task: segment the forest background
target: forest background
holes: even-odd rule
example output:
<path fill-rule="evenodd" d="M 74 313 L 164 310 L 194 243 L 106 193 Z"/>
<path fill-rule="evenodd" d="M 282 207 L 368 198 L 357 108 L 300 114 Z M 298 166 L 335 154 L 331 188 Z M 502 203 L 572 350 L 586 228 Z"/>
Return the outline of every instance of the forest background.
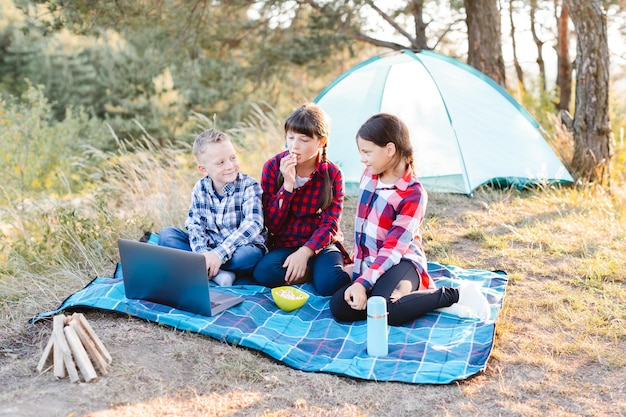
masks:
<path fill-rule="evenodd" d="M 0 375 L 5 383 L 0 410 L 12 415 L 167 415 L 168 410 L 190 415 L 416 415 L 416 408 L 423 415 L 626 415 L 626 387 L 623 382 L 626 335 L 626 230 L 625 72 L 626 4 L 622 1 L 569 1 L 598 7 L 606 18 L 609 78 L 607 82 L 607 175 L 598 182 L 581 181 L 572 189 L 504 190 L 480 189 L 471 200 L 463 196 L 432 195 L 424 231 L 429 260 L 466 267 L 504 269 L 511 275 L 510 295 L 498 324 L 498 341 L 487 373 L 466 383 L 440 389 L 358 383 L 326 375 L 304 375 L 273 363 L 253 353 L 132 320 L 124 321 L 105 315 L 89 316 L 121 362 L 110 379 L 97 383 L 98 389 L 79 388 L 83 399 L 73 397 L 72 389 L 32 374 L 49 329 L 26 324 L 33 315 L 52 308 L 96 276 L 110 276 L 118 258 L 115 243 L 118 237 L 137 238 L 145 231 L 183 222 L 196 172 L 189 150 L 193 137 L 210 125 L 229 132 L 239 148 L 244 170 L 258 179 L 262 162 L 283 147 L 282 121 L 295 107 L 312 99 L 339 74 L 371 56 L 404 46 L 428 48 L 470 63 L 469 3 L 472 15 L 490 15 L 479 7 L 497 10 L 499 50 L 505 74 L 498 80 L 542 124 L 548 141 L 568 167 L 574 156 L 576 140 L 562 121 L 564 112 L 575 114 L 576 79 L 571 78 L 569 94 L 563 97 L 559 41 L 564 3 L 558 0 L 390 1 L 160 1 L 0 1 L 0 249 Z M 567 19 L 570 73 L 575 73 L 577 37 L 573 23 Z M 180 380 L 174 376 L 199 367 L 194 380 Z M 355 201 L 347 200 L 346 231 Z M 301 387 L 291 386 L 290 380 L 302 381 Z M 153 347 L 153 354 L 146 353 L 144 343 Z"/>
<path fill-rule="evenodd" d="M 466 16 L 463 1 L 388 1 L 382 10 L 372 1 L 332 2 L 296 1 L 243 1 L 219 2 L 195 1 L 185 4 L 166 1 L 115 2 L 51 1 L 30 2 L 2 0 L 0 23 L 0 91 L 3 116 L 3 175 L 12 185 L 9 201 L 29 191 L 65 192 L 64 187 L 80 187 L 85 175 L 77 175 L 72 161 L 85 155 L 85 145 L 105 151 L 115 149 L 115 137 L 136 141 L 145 132 L 159 142 L 190 143 L 198 130 L 198 118 L 216 119 L 216 127 L 225 130 L 238 127 L 263 113 L 280 120 L 299 103 L 312 100 L 329 82 L 352 65 L 379 53 L 404 47 L 433 50 L 468 62 L 492 76 L 526 106 L 553 139 L 558 124 L 551 117 L 563 110 L 574 115 L 575 82 L 571 76 L 575 55 L 576 35 L 569 20 L 565 31 L 560 27 L 565 3 L 557 1 L 475 1 Z M 605 115 L 600 125 L 590 123 L 589 131 L 603 131 L 604 142 L 621 137 L 626 90 L 623 3 L 605 0 L 610 68 L 610 78 L 599 80 L 602 96 L 585 100 Z M 475 26 L 491 28 L 468 40 L 469 21 Z M 40 128 L 73 129 L 58 136 L 34 131 Z M 602 74 L 605 63 L 594 61 L 592 71 Z M 596 158 L 608 157 L 608 144 L 597 152 Z M 568 166 L 572 163 L 569 149 L 564 158 Z M 63 158 L 49 147 L 65 150 Z M 23 122 L 31 117 L 44 123 Z M 611 90 L 610 109 L 606 108 L 608 94 Z M 13 120 L 12 114 L 19 114 L 24 120 Z M 595 45 L 585 45 L 585 49 L 601 49 Z M 564 82 L 562 72 L 569 74 Z"/>

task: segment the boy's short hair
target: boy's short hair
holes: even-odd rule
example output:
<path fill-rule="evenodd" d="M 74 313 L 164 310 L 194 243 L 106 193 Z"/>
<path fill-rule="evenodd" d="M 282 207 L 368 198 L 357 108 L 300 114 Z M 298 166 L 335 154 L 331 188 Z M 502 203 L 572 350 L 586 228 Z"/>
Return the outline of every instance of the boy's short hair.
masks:
<path fill-rule="evenodd" d="M 214 143 L 218 143 L 224 141 L 230 141 L 229 135 L 223 132 L 211 128 L 206 130 L 196 137 L 194 141 L 192 152 L 196 159 L 200 155 L 205 151 L 208 144 Z"/>

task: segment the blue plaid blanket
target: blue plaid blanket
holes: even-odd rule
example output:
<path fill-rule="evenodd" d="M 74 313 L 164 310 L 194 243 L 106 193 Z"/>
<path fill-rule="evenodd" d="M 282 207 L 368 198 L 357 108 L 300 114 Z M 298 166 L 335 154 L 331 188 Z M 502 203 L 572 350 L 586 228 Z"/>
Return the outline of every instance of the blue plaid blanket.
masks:
<path fill-rule="evenodd" d="M 502 306 L 508 277 L 505 273 L 463 269 L 429 262 L 429 272 L 439 286 L 457 286 L 466 281 L 474 281 L 480 284 L 492 307 L 490 320 L 483 322 L 473 319 L 465 319 L 439 312 L 430 313 L 408 324 L 389 327 L 389 354 L 385 357 L 369 357 L 366 352 L 366 322 L 340 323 L 333 319 L 328 306 L 330 298 L 316 295 L 311 284 L 304 284 L 299 287 L 310 294 L 309 301 L 300 309 L 287 313 L 277 308 L 272 299 L 270 289 L 248 283 L 222 289 L 243 296 L 244 302 L 214 317 L 201 316 L 146 301 L 126 299 L 120 265 L 112 278 L 96 278 L 84 288 L 68 297 L 56 310 L 38 314 L 31 322 L 69 310 L 74 310 L 86 307 L 119 312 L 180 329 L 199 333 L 220 340 L 258 350 L 292 367 L 303 371 L 333 373 L 367 380 L 400 382 L 420 384 L 445 384 L 465 379 L 485 369 L 494 342 L 495 320 Z"/>

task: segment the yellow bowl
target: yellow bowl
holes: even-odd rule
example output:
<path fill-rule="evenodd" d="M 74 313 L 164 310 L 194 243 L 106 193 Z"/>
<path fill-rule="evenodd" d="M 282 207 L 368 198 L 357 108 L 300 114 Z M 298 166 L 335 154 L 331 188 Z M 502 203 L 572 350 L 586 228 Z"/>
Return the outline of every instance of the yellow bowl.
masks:
<path fill-rule="evenodd" d="M 289 312 L 299 308 L 305 304 L 309 297 L 309 294 L 297 288 L 289 286 L 282 286 L 271 289 L 273 299 L 277 306 L 284 311 Z"/>

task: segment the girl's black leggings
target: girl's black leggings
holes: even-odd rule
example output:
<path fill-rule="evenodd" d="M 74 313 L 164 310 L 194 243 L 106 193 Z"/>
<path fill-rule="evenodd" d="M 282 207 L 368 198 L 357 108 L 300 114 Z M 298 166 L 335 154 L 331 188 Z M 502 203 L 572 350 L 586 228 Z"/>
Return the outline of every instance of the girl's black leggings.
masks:
<path fill-rule="evenodd" d="M 457 302 L 459 297 L 458 289 L 446 287 L 435 289 L 419 290 L 420 277 L 411 262 L 404 260 L 392 267 L 379 278 L 373 287 L 370 296 L 383 296 L 387 301 L 388 321 L 389 325 L 398 325 L 406 323 L 438 308 L 447 307 Z M 352 321 L 365 320 L 367 316 L 366 310 L 354 310 L 344 299 L 344 292 L 352 284 L 348 284 L 338 290 L 330 300 L 330 309 L 337 321 Z"/>

